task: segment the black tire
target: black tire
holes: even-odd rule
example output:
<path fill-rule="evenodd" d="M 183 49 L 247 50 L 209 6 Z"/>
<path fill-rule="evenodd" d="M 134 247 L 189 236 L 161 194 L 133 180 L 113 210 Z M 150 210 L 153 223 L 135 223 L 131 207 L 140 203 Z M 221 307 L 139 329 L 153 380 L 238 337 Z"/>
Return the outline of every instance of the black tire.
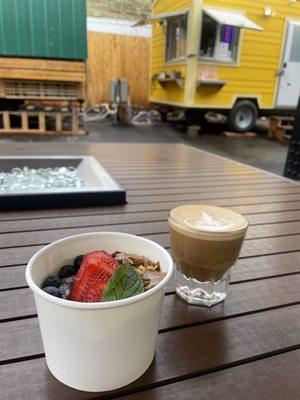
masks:
<path fill-rule="evenodd" d="M 227 123 L 230 130 L 237 132 L 246 132 L 254 128 L 258 117 L 258 111 L 257 107 L 253 102 L 246 100 L 241 100 L 236 103 L 232 109 L 229 115 Z"/>

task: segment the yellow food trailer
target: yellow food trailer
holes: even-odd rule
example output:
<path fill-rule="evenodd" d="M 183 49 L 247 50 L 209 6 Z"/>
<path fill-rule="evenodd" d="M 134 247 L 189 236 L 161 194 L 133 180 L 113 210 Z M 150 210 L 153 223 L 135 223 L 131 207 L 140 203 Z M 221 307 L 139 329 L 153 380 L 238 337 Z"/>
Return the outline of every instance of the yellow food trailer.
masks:
<path fill-rule="evenodd" d="M 164 108 L 178 107 L 185 110 L 192 115 L 202 115 L 208 111 L 217 111 L 227 115 L 229 127 L 233 130 L 242 132 L 251 129 L 254 125 L 258 115 L 276 112 L 276 114 L 293 113 L 296 107 L 300 93 L 300 2 L 292 0 L 157 0 L 153 2 L 152 16 L 153 34 L 152 44 L 150 81 L 150 101 Z"/>

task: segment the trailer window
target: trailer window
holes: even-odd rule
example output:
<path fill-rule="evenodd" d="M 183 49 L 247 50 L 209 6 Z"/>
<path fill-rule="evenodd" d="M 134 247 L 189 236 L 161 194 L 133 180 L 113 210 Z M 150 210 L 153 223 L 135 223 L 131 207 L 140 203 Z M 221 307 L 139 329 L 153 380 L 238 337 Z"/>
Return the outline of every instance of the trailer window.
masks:
<path fill-rule="evenodd" d="M 294 28 L 293 40 L 290 55 L 290 61 L 293 62 L 300 62 L 300 27 L 295 25 Z"/>
<path fill-rule="evenodd" d="M 187 37 L 187 14 L 172 18 L 167 19 L 167 42 L 166 57 L 168 61 L 172 60 L 181 59 L 186 57 Z"/>
<path fill-rule="evenodd" d="M 222 25 L 213 20 L 213 19 L 204 13 L 203 16 L 202 30 L 200 50 L 200 55 L 201 59 L 213 60 L 223 62 L 232 62 L 236 61 L 237 57 L 239 40 L 240 34 L 240 28 L 238 27 L 227 25 Z"/>

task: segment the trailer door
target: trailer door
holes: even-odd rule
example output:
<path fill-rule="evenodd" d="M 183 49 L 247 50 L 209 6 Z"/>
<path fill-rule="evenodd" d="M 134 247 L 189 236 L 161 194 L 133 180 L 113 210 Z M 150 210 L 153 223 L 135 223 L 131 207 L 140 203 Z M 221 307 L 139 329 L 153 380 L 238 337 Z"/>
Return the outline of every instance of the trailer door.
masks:
<path fill-rule="evenodd" d="M 288 21 L 287 33 L 285 46 L 280 74 L 281 74 L 280 79 L 277 98 L 277 107 L 284 108 L 296 108 L 300 94 L 300 22 Z"/>

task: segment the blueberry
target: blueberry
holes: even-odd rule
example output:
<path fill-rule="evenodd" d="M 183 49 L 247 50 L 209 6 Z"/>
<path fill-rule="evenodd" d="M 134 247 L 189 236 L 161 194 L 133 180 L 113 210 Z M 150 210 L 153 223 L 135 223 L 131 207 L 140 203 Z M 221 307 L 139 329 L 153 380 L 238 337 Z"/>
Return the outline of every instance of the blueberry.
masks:
<path fill-rule="evenodd" d="M 77 271 L 76 270 L 73 265 L 66 265 L 60 268 L 62 269 L 59 270 L 59 274 L 58 274 L 60 279 L 63 279 L 71 276 L 76 274 Z"/>
<path fill-rule="evenodd" d="M 74 266 L 77 271 L 79 270 L 81 264 L 84 257 L 84 255 L 78 255 L 74 260 Z"/>
<path fill-rule="evenodd" d="M 51 295 L 56 297 L 61 298 L 62 296 L 60 290 L 56 287 L 51 286 L 43 288 L 43 291 Z"/>
<path fill-rule="evenodd" d="M 49 287 L 54 287 L 58 288 L 60 286 L 61 282 L 61 281 L 58 277 L 54 276 L 49 276 L 43 281 L 42 288 Z"/>

